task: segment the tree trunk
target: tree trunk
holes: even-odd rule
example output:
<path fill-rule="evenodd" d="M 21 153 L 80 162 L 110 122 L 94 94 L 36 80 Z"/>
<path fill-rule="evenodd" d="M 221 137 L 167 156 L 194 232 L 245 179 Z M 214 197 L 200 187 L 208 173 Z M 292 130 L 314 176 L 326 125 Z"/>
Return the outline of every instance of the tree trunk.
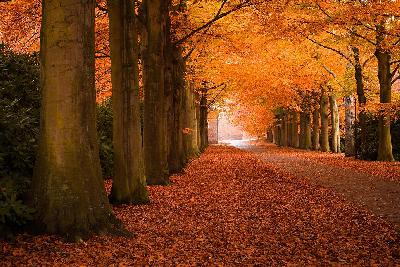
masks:
<path fill-rule="evenodd" d="M 328 111 L 328 103 L 329 101 L 327 96 L 325 87 L 322 86 L 321 89 L 320 114 L 321 112 L 321 126 L 320 139 L 320 143 L 321 151 L 325 152 L 329 152 L 330 151 L 329 142 L 329 132 Z"/>
<path fill-rule="evenodd" d="M 176 173 L 182 170 L 186 162 L 184 150 L 183 132 L 184 126 L 184 107 L 185 73 L 185 63 L 182 57 L 180 49 L 176 48 L 170 52 L 173 57 L 172 68 L 172 100 L 171 111 L 168 113 L 169 115 L 168 125 L 169 129 L 169 151 L 168 160 L 170 173 Z"/>
<path fill-rule="evenodd" d="M 138 33 L 135 23 L 134 4 L 132 0 L 124 0 L 120 1 L 108 0 L 108 10 L 110 25 L 110 41 L 112 70 L 113 126 L 114 168 L 113 184 L 110 197 L 110 201 L 114 203 L 146 203 L 149 201 L 146 184 L 144 169 L 141 128 L 140 119 L 139 86 L 138 55 Z"/>
<path fill-rule="evenodd" d="M 340 135 L 339 114 L 336 97 L 333 93 L 329 96 L 330 109 L 331 113 L 332 136 L 332 152 L 336 153 L 340 153 L 341 152 L 340 147 Z"/>
<path fill-rule="evenodd" d="M 292 117 L 293 123 L 291 135 L 292 135 L 293 147 L 298 148 L 299 146 L 299 129 L 298 131 L 299 125 L 299 113 L 295 111 L 293 111 Z"/>
<path fill-rule="evenodd" d="M 360 131 L 360 137 L 355 139 L 360 141 L 355 143 L 355 152 L 356 156 L 363 158 L 363 151 L 365 151 L 366 139 L 366 116 L 365 111 L 366 99 L 364 91 L 363 75 L 363 71 L 362 66 L 360 60 L 360 53 L 358 47 L 352 47 L 354 57 L 355 67 L 355 77 L 359 107 L 360 112 L 359 113 L 358 119 Z M 358 133 L 356 127 L 355 130 L 355 137 Z"/>
<path fill-rule="evenodd" d="M 355 154 L 355 147 L 354 128 L 355 116 L 354 103 L 354 99 L 352 96 L 348 96 L 344 98 L 345 110 L 345 155 L 349 157 L 350 156 L 354 156 Z"/>
<path fill-rule="evenodd" d="M 300 147 L 301 149 L 305 149 L 307 150 L 311 148 L 311 121 L 310 114 L 307 112 L 301 112 L 300 117 Z"/>
<path fill-rule="evenodd" d="M 287 114 L 286 120 L 287 128 L 287 145 L 291 147 L 293 147 L 293 142 L 292 138 L 293 126 L 292 112 L 288 111 Z"/>
<path fill-rule="evenodd" d="M 168 14 L 168 1 L 158 0 L 144 0 L 144 6 L 146 21 L 147 35 L 143 60 L 144 102 L 144 152 L 145 166 L 147 181 L 148 185 L 165 185 L 169 183 L 169 174 L 167 156 L 168 151 L 167 142 L 167 128 L 165 90 L 165 58 L 164 53 L 166 18 Z"/>
<path fill-rule="evenodd" d="M 381 24 L 377 26 L 377 48 L 375 52 L 375 55 L 378 61 L 378 75 L 380 87 L 380 103 L 391 103 L 391 71 L 390 67 L 391 59 L 391 54 L 387 49 L 383 47 L 383 43 L 385 36 L 385 31 L 384 26 Z M 390 128 L 391 122 L 390 115 L 386 114 L 381 114 L 379 120 L 379 135 L 378 158 L 379 161 L 395 161 L 392 153 L 392 148 Z"/>
<path fill-rule="evenodd" d="M 312 149 L 316 151 L 318 151 L 320 148 L 320 141 L 319 143 L 320 137 L 320 133 L 319 135 L 320 127 L 320 113 L 319 109 L 315 108 L 313 112 L 313 116 L 312 135 Z"/>
<path fill-rule="evenodd" d="M 288 134 L 287 119 L 287 115 L 285 114 L 283 114 L 281 118 L 282 132 L 281 131 L 282 136 L 281 138 L 282 146 L 287 147 L 288 145 Z"/>
<path fill-rule="evenodd" d="M 37 211 L 37 220 L 38 226 L 47 232 L 61 234 L 73 240 L 78 240 L 93 232 L 108 231 L 120 226 L 113 214 L 105 192 L 103 179 L 101 175 L 95 117 L 96 97 L 95 84 L 94 33 L 95 1 L 57 0 L 44 0 L 41 36 L 41 78 L 42 90 L 41 131 L 40 142 L 34 174 L 32 189 L 32 203 Z"/>
<path fill-rule="evenodd" d="M 305 149 L 305 129 L 306 125 L 305 122 L 305 114 L 306 113 L 302 112 L 300 114 L 300 129 L 299 144 L 299 148 L 304 149 Z"/>
<path fill-rule="evenodd" d="M 278 133 L 278 127 L 279 126 L 275 125 L 273 127 L 273 143 L 277 145 L 278 145 L 278 138 L 279 140 Z"/>
<path fill-rule="evenodd" d="M 200 146 L 200 151 L 204 151 L 208 146 L 208 119 L 207 121 L 208 115 L 208 110 L 207 95 L 206 91 L 202 92 L 200 100 L 200 137 L 201 141 Z"/>

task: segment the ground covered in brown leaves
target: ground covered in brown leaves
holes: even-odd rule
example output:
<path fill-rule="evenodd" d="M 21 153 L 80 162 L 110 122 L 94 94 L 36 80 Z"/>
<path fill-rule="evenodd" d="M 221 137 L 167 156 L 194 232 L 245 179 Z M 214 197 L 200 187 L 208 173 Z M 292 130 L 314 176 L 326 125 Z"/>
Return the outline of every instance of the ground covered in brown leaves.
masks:
<path fill-rule="evenodd" d="M 103 236 L 93 238 L 82 244 L 67 244 L 55 237 L 44 236 L 34 237 L 27 235 L 19 236 L 15 244 L 0 243 L 0 265 L 10 266 L 41 265 L 94 265 L 98 266 L 163 265 L 271 265 L 330 263 L 369 265 L 375 263 L 386 265 L 400 263 L 400 251 L 399 236 L 390 224 L 369 212 L 337 195 L 332 191 L 311 183 L 306 179 L 281 174 L 268 163 L 253 154 L 229 147 L 217 146 L 209 148 L 198 160 L 193 161 L 182 175 L 173 177 L 171 186 L 150 188 L 152 204 L 143 206 L 124 206 L 115 208 L 115 212 L 129 230 L 137 233 L 135 238 L 127 238 Z"/>

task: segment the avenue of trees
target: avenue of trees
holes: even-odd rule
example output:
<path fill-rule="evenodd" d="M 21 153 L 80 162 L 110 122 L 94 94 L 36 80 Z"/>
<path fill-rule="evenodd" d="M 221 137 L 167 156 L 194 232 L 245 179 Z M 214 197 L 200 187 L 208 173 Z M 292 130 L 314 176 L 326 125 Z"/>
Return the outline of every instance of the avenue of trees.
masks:
<path fill-rule="evenodd" d="M 344 152 L 349 156 L 385 161 L 394 161 L 393 150 L 397 124 L 399 93 L 392 89 L 398 87 L 400 76 L 400 7 L 398 1 L 334 1 L 312 0 L 291 1 L 219 0 L 212 1 L 132 0 L 42 0 L 0 1 L 0 41 L 13 53 L 28 56 L 29 65 L 37 68 L 24 71 L 37 77 L 40 63 L 40 80 L 27 90 L 39 90 L 41 95 L 34 99 L 36 111 L 40 108 L 40 121 L 33 120 L 31 125 L 38 125 L 38 147 L 33 146 L 26 152 L 35 164 L 25 176 L 32 176 L 24 201 L 29 207 L 19 212 L 33 214 L 31 224 L 41 231 L 59 234 L 77 240 L 93 233 L 127 234 L 113 213 L 111 204 L 141 204 L 150 202 L 146 185 L 168 185 L 170 175 L 182 171 L 189 160 L 199 155 L 208 145 L 208 112 L 224 109 L 251 135 L 266 135 L 278 145 L 325 151 Z M 112 115 L 112 147 L 105 145 L 113 154 L 111 195 L 107 197 L 102 176 L 100 156 L 104 143 L 96 132 L 99 123 L 95 106 L 102 102 Z M 6 65 L 2 70 L 6 88 L 11 68 Z M 14 80 L 32 81 L 31 76 L 18 73 Z M 10 217 L 19 217 L 15 215 L 2 215 L 2 224 Z M 13 105 L 4 104 L 4 110 Z M 370 155 L 375 148 L 376 157 Z M 371 143 L 371 134 L 376 140 Z"/>

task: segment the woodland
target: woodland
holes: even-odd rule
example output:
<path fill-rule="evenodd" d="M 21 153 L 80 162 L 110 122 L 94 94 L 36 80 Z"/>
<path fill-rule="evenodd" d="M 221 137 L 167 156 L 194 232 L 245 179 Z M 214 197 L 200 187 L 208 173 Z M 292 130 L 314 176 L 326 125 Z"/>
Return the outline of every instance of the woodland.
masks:
<path fill-rule="evenodd" d="M 394 0 L 102 0 L 0 0 L 0 266 L 66 265 L 70 266 L 217 265 L 309 265 L 322 264 L 391 265 L 400 264 L 400 173 L 399 169 L 400 151 L 400 1 Z M 254 140 L 235 147 L 224 144 L 210 144 L 211 121 L 223 113 L 228 114 L 230 121 Z"/>

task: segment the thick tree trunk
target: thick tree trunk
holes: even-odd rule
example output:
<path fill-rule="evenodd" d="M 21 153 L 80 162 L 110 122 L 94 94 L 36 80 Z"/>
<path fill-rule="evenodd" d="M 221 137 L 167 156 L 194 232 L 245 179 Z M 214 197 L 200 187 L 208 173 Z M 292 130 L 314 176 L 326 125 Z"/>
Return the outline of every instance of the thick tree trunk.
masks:
<path fill-rule="evenodd" d="M 41 69 L 42 99 L 40 144 L 37 157 L 32 187 L 32 203 L 37 211 L 37 224 L 47 232 L 60 234 L 76 240 L 86 236 L 92 232 L 107 231 L 118 225 L 107 199 L 101 174 L 96 129 L 95 111 L 96 99 L 95 84 L 94 35 L 95 1 L 57 0 L 44 0 L 41 39 Z"/>
<path fill-rule="evenodd" d="M 144 152 L 145 166 L 147 181 L 148 185 L 165 185 L 169 183 L 169 174 L 167 156 L 168 152 L 167 141 L 167 127 L 165 91 L 165 57 L 164 53 L 166 23 L 166 17 L 168 14 L 168 1 L 158 0 L 144 0 L 144 11 L 145 9 L 147 35 L 143 58 L 144 104 Z"/>
<path fill-rule="evenodd" d="M 321 126 L 320 139 L 320 143 L 321 151 L 325 152 L 329 152 L 330 151 L 329 142 L 329 133 L 328 108 L 328 104 L 329 100 L 327 95 L 326 94 L 326 89 L 323 87 L 321 87 L 321 99 L 320 104 Z"/>
<path fill-rule="evenodd" d="M 390 70 L 391 54 L 386 48 L 382 47 L 385 36 L 385 30 L 383 25 L 377 25 L 377 48 L 375 52 L 375 55 L 378 61 L 378 75 L 380 87 L 380 103 L 391 103 L 391 68 Z M 378 159 L 380 161 L 394 161 L 394 158 L 392 152 L 391 134 L 390 129 L 391 122 L 390 115 L 382 114 L 379 119 L 379 136 Z"/>
<path fill-rule="evenodd" d="M 111 190 L 110 201 L 114 203 L 147 203 L 149 200 L 145 180 L 140 117 L 139 88 L 138 53 L 138 33 L 135 23 L 134 4 L 132 0 L 122 0 L 120 1 L 108 0 L 108 10 L 110 25 L 110 40 L 112 71 L 113 135 L 114 159 L 114 171 L 112 191 Z"/>
<path fill-rule="evenodd" d="M 339 114 L 336 97 L 333 93 L 329 96 L 330 109 L 331 115 L 332 135 L 331 137 L 332 141 L 332 152 L 336 153 L 340 153 L 341 152 L 340 147 L 340 131 L 339 118 Z"/>
<path fill-rule="evenodd" d="M 197 104 L 196 106 L 196 96 L 192 84 L 189 84 L 184 92 L 185 99 L 184 110 L 184 125 L 183 129 L 184 131 L 183 137 L 184 143 L 185 157 L 186 161 L 199 155 L 199 151 L 200 138 L 199 123 L 197 117 L 200 114 L 199 109 Z"/>
<path fill-rule="evenodd" d="M 185 71 L 185 63 L 182 57 L 180 49 L 176 48 L 169 51 L 173 57 L 172 66 L 172 103 L 170 112 L 168 112 L 169 142 L 169 151 L 168 160 L 170 173 L 180 172 L 183 168 L 186 162 L 183 137 L 184 121 L 184 103 L 185 77 L 184 79 Z"/>
<path fill-rule="evenodd" d="M 307 150 L 311 148 L 311 121 L 310 114 L 307 112 L 301 112 L 300 117 L 300 148 L 303 149 L 307 149 Z"/>
<path fill-rule="evenodd" d="M 355 147 L 354 128 L 355 116 L 354 101 L 354 97 L 350 96 L 348 96 L 344 98 L 345 110 L 345 155 L 348 156 L 354 156 L 355 154 Z"/>
<path fill-rule="evenodd" d="M 291 138 L 293 143 L 293 147 L 298 148 L 299 146 L 299 113 L 295 111 L 293 111 L 292 118 L 292 131 L 291 133 L 292 137 Z"/>
<path fill-rule="evenodd" d="M 365 151 L 366 137 L 366 116 L 365 111 L 366 99 L 364 91 L 363 72 L 362 65 L 360 61 L 360 53 L 358 47 L 352 47 L 354 57 L 355 67 L 355 77 L 359 107 L 360 112 L 359 113 L 358 118 L 360 133 L 358 133 L 356 128 L 354 128 L 355 136 L 360 135 L 359 138 L 355 138 L 360 141 L 355 142 L 355 152 L 356 156 L 362 156 L 364 149 Z"/>
<path fill-rule="evenodd" d="M 320 148 L 320 141 L 319 143 L 320 137 L 320 132 L 319 134 L 320 128 L 320 113 L 319 109 L 315 108 L 313 112 L 313 118 L 312 123 L 313 121 L 312 128 L 312 149 L 318 151 Z"/>

